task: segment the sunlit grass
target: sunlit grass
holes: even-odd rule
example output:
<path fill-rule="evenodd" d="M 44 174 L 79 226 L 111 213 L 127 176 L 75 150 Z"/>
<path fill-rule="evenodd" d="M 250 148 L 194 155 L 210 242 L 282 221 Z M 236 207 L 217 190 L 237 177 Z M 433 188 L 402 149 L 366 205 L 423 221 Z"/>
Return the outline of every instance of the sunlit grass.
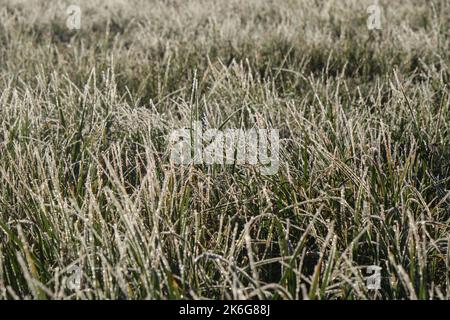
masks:
<path fill-rule="evenodd" d="M 65 24 L 67 1 L 5 1 L 0 10 L 0 299 L 202 299 L 450 299 L 450 213 L 449 6 L 446 1 L 380 1 L 384 11 L 382 31 L 368 31 L 366 25 L 368 1 L 284 1 L 261 0 L 237 1 L 80 1 L 83 12 L 81 30 L 68 30 Z M 180 167 L 169 162 L 168 137 L 171 131 L 201 120 L 213 128 L 278 128 L 282 142 L 279 174 L 263 176 L 256 166 L 197 165 Z M 366 289 L 366 266 L 382 266 L 381 290 L 377 292 Z M 72 264 L 82 269 L 80 289 L 71 291 L 66 284 Z"/>

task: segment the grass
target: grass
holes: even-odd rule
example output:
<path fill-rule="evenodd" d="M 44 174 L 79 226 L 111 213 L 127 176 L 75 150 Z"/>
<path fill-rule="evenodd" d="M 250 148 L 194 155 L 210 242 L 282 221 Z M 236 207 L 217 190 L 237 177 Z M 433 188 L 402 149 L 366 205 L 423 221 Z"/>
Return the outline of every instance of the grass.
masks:
<path fill-rule="evenodd" d="M 82 20 L 81 30 L 69 30 L 65 25 L 67 1 L 3 1 L 0 10 L 0 299 L 450 299 L 450 162 L 449 33 L 450 7 L 447 1 L 379 1 L 383 9 L 382 30 L 368 30 L 366 25 L 368 1 L 257 0 L 129 1 L 80 1 Z M 185 127 L 200 119 L 213 128 L 276 128 L 281 133 L 280 168 L 277 175 L 263 176 L 256 166 L 197 165 L 179 166 L 170 163 L 167 139 L 172 130 Z M 366 289 L 366 266 L 382 266 L 381 290 Z M 65 284 L 75 264 L 82 272 L 80 287 L 71 291 Z"/>

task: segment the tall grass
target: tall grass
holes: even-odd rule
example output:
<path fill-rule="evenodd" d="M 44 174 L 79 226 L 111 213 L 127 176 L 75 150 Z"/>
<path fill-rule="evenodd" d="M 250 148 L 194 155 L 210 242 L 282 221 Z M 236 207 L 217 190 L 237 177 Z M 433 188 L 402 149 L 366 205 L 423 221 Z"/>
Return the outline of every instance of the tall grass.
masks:
<path fill-rule="evenodd" d="M 447 1 L 379 1 L 383 8 L 383 30 L 368 31 L 366 24 L 368 1 L 257 0 L 129 1 L 79 1 L 82 11 L 82 30 L 71 31 L 65 27 L 67 1 L 2 1 L 0 9 L 0 298 L 5 299 L 255 299 L 450 299 L 450 180 L 449 39 L 450 7 Z M 280 171 L 274 176 L 262 176 L 256 166 L 199 165 L 177 166 L 169 162 L 168 136 L 172 130 L 187 127 L 199 119 L 212 128 L 279 128 L 281 145 Z M 382 266 L 381 291 L 367 290 L 365 270 L 368 265 Z M 81 286 L 73 291 L 65 286 L 73 265 L 82 269 Z"/>

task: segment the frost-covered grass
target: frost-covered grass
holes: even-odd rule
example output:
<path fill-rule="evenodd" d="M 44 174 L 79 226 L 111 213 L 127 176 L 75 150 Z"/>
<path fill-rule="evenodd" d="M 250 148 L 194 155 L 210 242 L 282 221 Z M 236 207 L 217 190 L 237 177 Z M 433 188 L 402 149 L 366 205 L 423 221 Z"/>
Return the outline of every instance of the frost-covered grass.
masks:
<path fill-rule="evenodd" d="M 68 1 L 0 1 L 0 299 L 101 299 L 212 299 L 450 299 L 450 177 L 449 42 L 450 6 L 446 0 L 422 1 L 417 0 L 383 1 L 382 30 L 368 30 L 366 9 L 372 1 L 253 0 L 79 1 L 82 12 L 81 30 L 69 30 L 65 24 Z M 276 128 L 280 134 L 280 169 L 277 175 L 262 175 L 256 166 L 204 165 L 178 166 L 170 162 L 167 138 L 172 131 L 200 120 L 212 128 Z M 367 265 L 382 266 L 381 291 L 368 291 L 365 278 Z M 81 270 L 80 288 L 72 290 L 66 286 L 73 265 Z"/>

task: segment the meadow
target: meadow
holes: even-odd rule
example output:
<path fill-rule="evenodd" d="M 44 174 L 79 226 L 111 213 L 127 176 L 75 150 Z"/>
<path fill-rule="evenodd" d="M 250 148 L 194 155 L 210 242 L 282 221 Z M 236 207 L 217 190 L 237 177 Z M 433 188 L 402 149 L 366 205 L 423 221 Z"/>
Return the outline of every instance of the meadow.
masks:
<path fill-rule="evenodd" d="M 450 299 L 450 99 L 449 95 L 450 39 L 450 3 L 445 0 L 374 0 L 317 1 L 313 0 L 136 0 L 86 1 L 0 0 L 0 299 Z M 199 122 L 207 129 L 276 129 L 279 133 L 279 167 L 276 174 L 263 175 L 258 164 L 174 164 L 167 139 L 173 131 Z M 369 30 L 367 8 L 377 2 L 381 10 L 381 29 Z M 67 7 L 73 3 L 81 8 L 80 29 L 67 27 Z M 368 266 L 380 267 L 380 289 L 367 288 Z"/>

